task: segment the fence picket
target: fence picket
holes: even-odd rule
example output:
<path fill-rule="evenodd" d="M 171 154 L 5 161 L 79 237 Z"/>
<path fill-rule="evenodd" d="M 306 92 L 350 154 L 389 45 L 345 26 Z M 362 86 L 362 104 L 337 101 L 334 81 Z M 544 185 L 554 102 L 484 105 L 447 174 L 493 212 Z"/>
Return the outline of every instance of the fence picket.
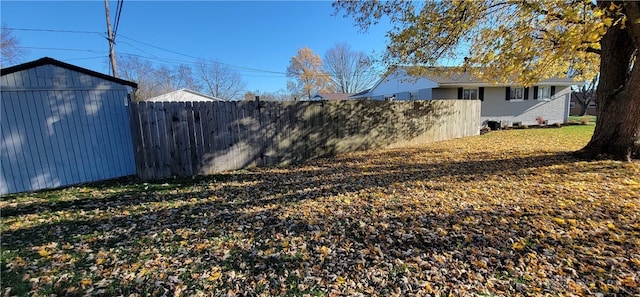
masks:
<path fill-rule="evenodd" d="M 147 102 L 131 103 L 131 127 L 135 148 L 136 170 L 141 179 L 154 179 L 175 176 L 190 176 L 243 168 L 247 166 L 268 166 L 292 163 L 327 155 L 367 149 L 419 144 L 451 138 L 479 135 L 480 119 L 480 102 L 468 100 L 434 100 L 430 101 L 387 102 L 367 101 L 324 102 Z"/>

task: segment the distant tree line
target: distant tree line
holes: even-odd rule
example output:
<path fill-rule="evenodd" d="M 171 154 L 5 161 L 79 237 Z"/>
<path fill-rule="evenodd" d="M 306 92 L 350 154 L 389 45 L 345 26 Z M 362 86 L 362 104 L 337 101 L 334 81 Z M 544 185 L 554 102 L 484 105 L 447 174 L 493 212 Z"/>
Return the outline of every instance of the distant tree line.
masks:
<path fill-rule="evenodd" d="M 318 93 L 346 93 L 350 94 L 359 92 L 371 87 L 378 77 L 374 68 L 374 61 L 362 51 L 353 51 L 349 45 L 343 43 L 339 43 L 325 53 L 324 62 L 320 56 L 307 47 L 299 48 L 296 56 L 291 57 L 287 72 L 287 77 L 293 79 L 287 82 L 287 88 L 295 98 L 310 98 Z"/>
<path fill-rule="evenodd" d="M 120 72 L 120 77 L 124 79 L 134 81 L 138 84 L 138 88 L 135 94 L 136 100 L 143 100 L 157 96 L 178 89 L 185 88 L 218 98 L 229 100 L 238 100 L 242 98 L 246 83 L 239 74 L 232 69 L 216 61 L 209 61 L 201 60 L 196 62 L 194 66 L 183 64 L 172 67 L 164 65 L 156 65 L 149 61 L 133 55 L 119 55 L 118 60 Z"/>
<path fill-rule="evenodd" d="M 352 50 L 350 46 L 344 43 L 339 43 L 325 53 L 324 60 L 310 49 L 306 47 L 298 49 L 296 56 L 292 57 L 286 71 L 286 76 L 290 78 L 285 89 L 281 89 L 276 92 L 247 91 L 245 82 L 240 74 L 230 67 L 217 61 L 199 60 L 194 63 L 171 66 L 156 63 L 144 57 L 131 54 L 118 54 L 117 58 L 120 78 L 136 82 L 138 87 L 134 94 L 134 100 L 143 100 L 184 88 L 225 100 L 254 100 L 258 96 L 261 100 L 278 101 L 308 99 L 319 93 L 356 93 L 371 87 L 378 77 L 374 69 L 374 61 L 363 52 Z M 28 52 L 19 45 L 19 41 L 3 23 L 0 46 L 3 67 L 20 62 Z"/>

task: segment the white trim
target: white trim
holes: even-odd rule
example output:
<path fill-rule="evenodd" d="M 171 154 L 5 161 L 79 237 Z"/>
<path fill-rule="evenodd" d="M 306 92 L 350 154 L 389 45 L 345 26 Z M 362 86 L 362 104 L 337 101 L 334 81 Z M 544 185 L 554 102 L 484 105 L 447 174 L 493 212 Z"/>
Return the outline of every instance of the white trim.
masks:
<path fill-rule="evenodd" d="M 475 100 L 479 99 L 479 88 L 463 88 L 463 91 L 462 98 L 459 99 L 468 100 Z M 468 91 L 469 98 L 465 98 L 465 91 Z M 472 98 L 471 94 L 475 89 L 475 98 Z"/>
<path fill-rule="evenodd" d="M 553 95 L 551 95 L 551 86 L 537 86 L 537 88 L 538 94 L 534 94 L 537 98 L 534 100 L 543 101 L 551 101 Z M 541 96 L 541 93 L 544 94 L 543 90 L 548 90 L 547 95 L 548 93 L 548 97 Z"/>
<path fill-rule="evenodd" d="M 517 87 L 511 87 L 510 90 L 510 96 L 509 101 L 524 101 L 527 96 L 526 92 L 528 91 L 527 88 L 519 86 L 515 86 Z M 522 97 L 518 99 L 517 92 L 518 94 L 517 90 L 520 89 L 523 91 L 521 93 Z M 515 92 L 515 96 L 511 96 L 514 94 Z"/>

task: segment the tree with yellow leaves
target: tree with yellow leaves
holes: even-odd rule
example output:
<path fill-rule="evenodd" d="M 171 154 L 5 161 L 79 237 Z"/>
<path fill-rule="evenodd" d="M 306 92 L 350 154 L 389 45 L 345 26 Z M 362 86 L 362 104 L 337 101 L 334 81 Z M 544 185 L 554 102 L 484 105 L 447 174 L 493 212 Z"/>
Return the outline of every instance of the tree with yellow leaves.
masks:
<path fill-rule="evenodd" d="M 288 76 L 296 80 L 287 84 L 290 92 L 294 94 L 299 94 L 309 99 L 317 93 L 326 91 L 329 81 L 329 77 L 323 70 L 322 61 L 319 55 L 315 54 L 312 50 L 306 47 L 297 50 L 297 55 L 292 57 L 286 72 L 287 78 Z"/>
<path fill-rule="evenodd" d="M 522 1 L 500 0 L 469 1 L 463 0 L 417 2 L 413 1 L 392 0 L 383 2 L 373 1 L 338 1 L 333 4 L 337 11 L 354 18 L 356 24 L 364 30 L 386 16 L 395 25 L 388 34 L 389 42 L 386 60 L 393 65 L 437 65 L 448 59 L 465 57 L 464 69 L 486 80 L 498 83 L 509 81 L 525 85 L 556 76 L 583 80 L 593 77 L 599 72 L 601 77 L 597 88 L 598 108 L 597 126 L 590 142 L 578 154 L 588 158 L 607 156 L 615 159 L 628 160 L 640 157 L 640 66 L 636 59 L 640 54 L 640 1 L 605 1 L 583 0 L 545 1 L 526 0 Z"/>

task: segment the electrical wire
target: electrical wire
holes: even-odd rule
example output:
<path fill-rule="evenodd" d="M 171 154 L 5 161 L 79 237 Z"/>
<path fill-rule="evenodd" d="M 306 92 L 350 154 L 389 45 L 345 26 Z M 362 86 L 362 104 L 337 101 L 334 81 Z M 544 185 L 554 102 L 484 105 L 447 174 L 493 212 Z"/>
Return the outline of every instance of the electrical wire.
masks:
<path fill-rule="evenodd" d="M 194 59 L 200 61 L 207 61 L 206 59 L 160 47 L 125 35 L 120 35 L 120 37 L 158 50 Z M 245 72 L 256 73 L 261 73 L 282 75 L 286 75 L 286 72 L 261 69 L 237 65 L 216 61 L 219 64 Z M 66 30 L 45 29 L 27 28 L 6 28 L 12 30 L 32 31 L 43 32 L 69 33 L 86 34 L 97 34 L 103 37 L 104 33 L 92 31 Z M 132 47 L 152 56 L 153 61 L 160 60 L 173 61 L 195 65 L 197 63 L 164 58 L 160 58 L 132 45 Z M 121 4 L 117 9 L 116 25 L 117 24 L 121 9 Z M 115 28 L 114 30 L 114 41 L 115 39 Z M 131 46 L 128 42 L 127 44 Z"/>
<path fill-rule="evenodd" d="M 102 38 L 103 34 L 104 33 L 93 31 L 89 31 L 69 30 L 62 30 L 44 29 L 24 28 L 4 27 L 3 28 L 5 29 L 19 31 L 23 31 L 42 32 L 63 33 L 87 34 L 97 34 L 101 36 Z"/>
<path fill-rule="evenodd" d="M 121 57 L 127 56 L 139 58 L 150 62 L 161 63 L 167 65 L 189 65 L 197 67 L 201 66 L 203 64 L 200 62 L 189 61 L 166 58 L 155 57 L 150 57 L 131 53 L 121 52 L 117 54 Z M 285 74 L 264 75 L 252 74 L 248 74 L 242 73 L 243 76 L 260 77 L 285 77 Z M 205 60 L 205 67 L 209 67 L 209 62 Z M 210 63 L 217 63 L 221 65 L 225 64 L 214 61 Z M 242 70 L 238 70 L 238 72 L 247 72 Z"/>
<path fill-rule="evenodd" d="M 117 1 L 116 12 L 115 21 L 113 33 L 113 38 L 114 44 L 116 38 L 120 20 L 121 12 L 122 12 L 123 2 L 125 0 L 119 0 Z"/>
<path fill-rule="evenodd" d="M 201 58 L 190 55 L 178 52 L 160 47 L 141 41 L 128 37 L 122 34 L 121 37 L 153 48 L 171 53 L 191 58 L 199 60 L 204 60 Z M 266 70 L 260 69 L 241 66 L 220 62 L 218 61 L 219 64 L 234 68 L 243 69 L 250 71 L 259 72 L 278 74 L 286 74 L 285 72 Z"/>
<path fill-rule="evenodd" d="M 41 47 L 34 47 L 24 46 L 20 46 L 15 48 L 26 49 L 46 50 L 51 50 L 70 51 L 81 51 L 85 52 L 102 53 L 107 53 L 104 51 L 93 50 L 87 49 L 83 49 L 65 48 L 61 48 Z"/>

